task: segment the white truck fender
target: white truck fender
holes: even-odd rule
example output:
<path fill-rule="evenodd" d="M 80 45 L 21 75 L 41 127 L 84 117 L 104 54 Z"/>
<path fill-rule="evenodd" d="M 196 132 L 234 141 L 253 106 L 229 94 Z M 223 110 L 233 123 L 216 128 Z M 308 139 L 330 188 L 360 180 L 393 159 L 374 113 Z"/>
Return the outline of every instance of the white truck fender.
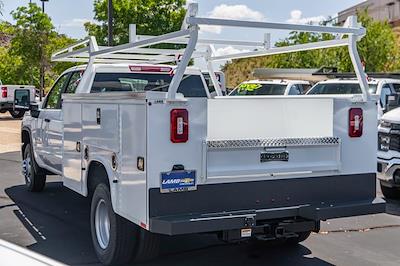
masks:
<path fill-rule="evenodd" d="M 88 183 L 90 172 L 90 168 L 93 163 L 98 163 L 103 166 L 107 174 L 107 176 L 109 183 L 111 197 L 113 209 L 115 212 L 116 208 L 116 199 L 114 195 L 115 195 L 116 186 L 117 184 L 113 182 L 116 173 L 112 168 L 110 158 L 105 158 L 105 156 L 98 155 L 96 156 L 90 156 L 87 165 L 86 169 L 83 175 L 83 179 L 82 181 L 83 185 L 82 190 L 82 194 L 87 197 L 89 193 L 88 192 Z"/>

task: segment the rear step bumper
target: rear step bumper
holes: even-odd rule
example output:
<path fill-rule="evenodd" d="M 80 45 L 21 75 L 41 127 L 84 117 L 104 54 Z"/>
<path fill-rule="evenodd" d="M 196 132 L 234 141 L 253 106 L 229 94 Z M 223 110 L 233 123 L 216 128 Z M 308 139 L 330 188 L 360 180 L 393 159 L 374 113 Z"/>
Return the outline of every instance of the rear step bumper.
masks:
<path fill-rule="evenodd" d="M 198 185 L 195 191 L 176 193 L 161 193 L 159 188 L 153 188 L 149 190 L 149 203 L 150 231 L 170 235 L 206 232 L 244 228 L 247 221 L 253 221 L 257 225 L 264 222 L 268 223 L 274 220 L 283 220 L 297 218 L 315 221 L 336 218 L 380 213 L 385 211 L 385 202 L 381 199 L 376 198 L 376 173 L 367 173 L 363 174 L 340 175 L 264 180 L 256 181 Z"/>
<path fill-rule="evenodd" d="M 306 205 L 277 208 L 258 210 L 251 210 L 232 212 L 226 212 L 209 214 L 178 216 L 156 217 L 150 219 L 150 230 L 155 233 L 170 235 L 188 234 L 239 229 L 255 227 L 259 221 L 277 220 L 288 219 L 296 217 L 316 221 L 342 217 L 365 215 L 385 212 L 385 201 L 379 197 L 372 200 L 360 202 L 353 202 L 349 204 L 335 205 L 324 206 L 326 205 L 314 206 Z"/>

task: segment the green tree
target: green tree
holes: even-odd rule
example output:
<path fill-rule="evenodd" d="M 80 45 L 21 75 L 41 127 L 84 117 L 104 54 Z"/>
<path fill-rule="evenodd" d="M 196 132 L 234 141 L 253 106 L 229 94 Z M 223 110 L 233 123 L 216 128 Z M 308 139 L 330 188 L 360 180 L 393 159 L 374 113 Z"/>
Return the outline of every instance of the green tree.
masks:
<path fill-rule="evenodd" d="M 137 24 L 137 34 L 152 35 L 159 35 L 179 30 L 185 15 L 185 7 L 186 0 L 113 0 L 114 12 L 114 28 L 113 32 L 114 36 L 114 44 L 118 44 L 127 43 L 129 39 L 129 24 Z M 108 19 L 107 12 L 107 4 L 108 0 L 94 0 L 94 10 L 95 14 L 94 19 L 101 24 L 86 23 L 85 28 L 89 35 L 97 37 L 96 38 L 101 46 L 107 44 Z"/>
<path fill-rule="evenodd" d="M 347 72 L 354 71 L 349 55 L 347 46 L 339 48 L 334 48 L 300 52 L 258 58 L 254 58 L 235 60 L 225 65 L 224 69 L 227 73 L 228 85 L 234 86 L 246 79 L 251 78 L 252 72 L 256 67 L 282 68 L 319 68 L 323 66 L 328 66 L 337 67 L 340 71 Z M 371 72 L 380 72 L 397 70 L 399 66 L 398 60 L 399 56 L 399 48 L 396 42 L 397 38 L 388 22 L 375 21 L 368 15 L 367 10 L 359 13 L 359 20 L 366 29 L 366 35 L 358 44 L 358 50 L 361 58 L 366 64 L 366 71 Z M 334 35 L 326 34 L 305 33 L 297 32 L 291 32 L 287 38 L 276 43 L 276 46 L 285 46 L 333 39 Z M 242 68 L 246 70 L 241 72 Z"/>
<path fill-rule="evenodd" d="M 35 4 L 30 4 L 27 6 L 18 7 L 15 11 L 12 12 L 13 19 L 16 20 L 16 32 L 12 42 L 11 52 L 15 55 L 19 55 L 24 63 L 25 64 L 30 67 L 26 69 L 28 75 L 30 75 L 33 80 L 34 72 L 39 71 L 39 86 L 44 89 L 45 72 L 48 65 L 48 59 L 46 56 L 46 47 L 49 42 L 49 36 L 54 32 L 54 28 L 48 15 L 42 12 L 40 8 Z"/>
<path fill-rule="evenodd" d="M 6 47 L 0 47 L 0 80 L 1 80 L 3 84 L 22 84 L 26 83 L 26 80 L 24 80 L 24 70 L 22 66 L 22 62 L 21 58 L 17 56 L 11 55 Z"/>
<path fill-rule="evenodd" d="M 51 54 L 55 51 L 68 45 L 74 42 L 74 40 L 64 35 L 57 33 L 54 29 L 51 19 L 45 14 L 41 10 L 36 4 L 30 4 L 26 6 L 19 7 L 11 13 L 17 24 L 13 25 L 7 23 L 0 23 L 0 32 L 5 32 L 12 36 L 11 45 L 0 50 L 0 77 L 7 83 L 33 84 L 37 87 L 45 87 L 51 85 L 56 77 L 73 63 L 56 63 L 50 61 Z"/>

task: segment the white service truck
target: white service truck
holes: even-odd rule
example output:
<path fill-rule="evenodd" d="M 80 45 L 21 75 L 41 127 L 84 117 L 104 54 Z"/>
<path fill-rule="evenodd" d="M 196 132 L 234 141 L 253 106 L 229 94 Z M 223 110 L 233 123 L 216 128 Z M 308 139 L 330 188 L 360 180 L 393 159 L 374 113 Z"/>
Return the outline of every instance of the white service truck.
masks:
<path fill-rule="evenodd" d="M 36 90 L 34 86 L 26 85 L 3 85 L 0 79 L 0 113 L 4 113 L 9 112 L 13 118 L 20 118 L 24 116 L 26 110 L 27 110 L 25 106 L 35 102 L 35 94 Z"/>
<path fill-rule="evenodd" d="M 116 265 L 149 257 L 157 251 L 160 235 L 175 235 L 199 233 L 216 233 L 225 241 L 284 239 L 289 243 L 297 243 L 306 239 L 312 231 L 319 231 L 320 220 L 384 212 L 385 202 L 376 197 L 376 101 L 370 97 L 355 44 L 366 32 L 352 17 L 346 27 L 330 27 L 214 19 L 197 17 L 197 4 L 190 4 L 182 30 L 160 36 L 131 36 L 131 43 L 113 47 L 98 47 L 94 37 L 54 54 L 53 60 L 60 61 L 88 62 L 87 68 L 77 67 L 66 71 L 57 81 L 41 106 L 31 106 L 30 116 L 25 116 L 22 127 L 23 172 L 29 191 L 43 190 L 47 174 L 61 175 L 64 186 L 91 199 L 90 223 L 94 248 L 99 259 L 104 265 Z M 348 45 L 363 91 L 362 97 L 334 96 L 260 96 L 224 97 L 212 67 L 212 61 Z M 266 48 L 263 42 L 252 42 L 240 40 L 212 40 L 198 38 L 199 25 L 230 26 L 236 28 L 282 29 L 345 34 L 348 38 L 290 47 Z M 212 42 L 240 47 L 254 45 L 253 51 L 225 56 L 215 56 L 209 46 Z M 201 70 L 187 66 L 192 58 L 205 58 L 217 96 L 212 99 Z M 186 48 L 177 50 L 154 48 L 159 43 L 186 43 Z M 177 65 L 164 65 L 177 59 L 176 54 L 182 54 Z"/>

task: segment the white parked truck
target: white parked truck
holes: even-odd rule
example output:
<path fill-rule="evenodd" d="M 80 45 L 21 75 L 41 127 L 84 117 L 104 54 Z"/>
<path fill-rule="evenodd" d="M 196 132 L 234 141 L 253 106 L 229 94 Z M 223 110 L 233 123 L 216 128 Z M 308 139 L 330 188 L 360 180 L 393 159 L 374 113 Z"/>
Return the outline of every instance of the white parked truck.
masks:
<path fill-rule="evenodd" d="M 370 97 L 355 44 L 366 32 L 352 17 L 346 27 L 330 27 L 214 19 L 197 17 L 197 4 L 190 4 L 182 30 L 160 36 L 131 36 L 131 43 L 113 47 L 99 47 L 93 37 L 54 54 L 53 60 L 59 61 L 88 62 L 87 68 L 77 67 L 65 72 L 57 81 L 41 106 L 32 106 L 30 116 L 25 116 L 22 127 L 23 172 L 29 191 L 43 190 L 47 174 L 61 175 L 64 186 L 92 200 L 90 222 L 94 248 L 99 259 L 104 265 L 114 265 L 149 257 L 157 251 L 159 235 L 175 235 L 199 233 L 216 233 L 225 241 L 237 241 L 252 238 L 260 240 L 281 238 L 292 244 L 302 241 L 313 231 L 319 231 L 320 220 L 384 212 L 384 201 L 376 197 L 376 102 Z M 224 97 L 212 66 L 212 61 L 330 47 L 348 46 L 363 92 L 363 97 L 333 96 L 261 96 Z M 246 40 L 213 40 L 197 38 L 200 25 L 229 26 L 236 28 L 282 29 L 344 34 L 349 38 L 288 47 L 266 48 L 263 42 L 250 42 Z M 188 65 L 192 58 L 205 58 L 217 95 L 212 99 L 201 71 Z M 244 47 L 252 45 L 251 52 L 216 57 L 208 45 L 213 43 Z M 187 44 L 183 50 L 154 48 L 161 43 Z M 176 65 L 164 65 L 175 61 L 180 58 Z"/>
<path fill-rule="evenodd" d="M 10 112 L 11 116 L 14 118 L 20 118 L 24 116 L 26 110 L 27 110 L 25 106 L 35 102 L 35 94 L 36 90 L 34 86 L 26 85 L 3 85 L 0 79 L 0 113 Z"/>
<path fill-rule="evenodd" d="M 378 159 L 377 170 L 382 192 L 386 198 L 392 199 L 396 199 L 400 198 L 400 108 L 398 108 L 386 113 L 382 118 L 378 130 Z"/>
<path fill-rule="evenodd" d="M 308 81 L 299 80 L 277 79 L 272 79 L 270 80 L 252 80 L 243 82 L 236 87 L 228 96 L 258 96 L 262 95 L 267 96 L 274 96 L 302 95 L 311 87 L 311 83 Z"/>
<path fill-rule="evenodd" d="M 388 97 L 400 93 L 400 79 L 384 78 L 369 78 L 368 80 L 369 90 L 370 94 L 374 95 L 377 99 L 378 115 L 378 121 L 387 110 L 388 112 Z M 322 95 L 343 94 L 352 95 L 361 94 L 362 92 L 361 88 L 357 79 L 353 78 L 341 78 L 337 79 L 332 79 L 319 82 L 314 86 L 306 93 L 309 95 Z"/>

